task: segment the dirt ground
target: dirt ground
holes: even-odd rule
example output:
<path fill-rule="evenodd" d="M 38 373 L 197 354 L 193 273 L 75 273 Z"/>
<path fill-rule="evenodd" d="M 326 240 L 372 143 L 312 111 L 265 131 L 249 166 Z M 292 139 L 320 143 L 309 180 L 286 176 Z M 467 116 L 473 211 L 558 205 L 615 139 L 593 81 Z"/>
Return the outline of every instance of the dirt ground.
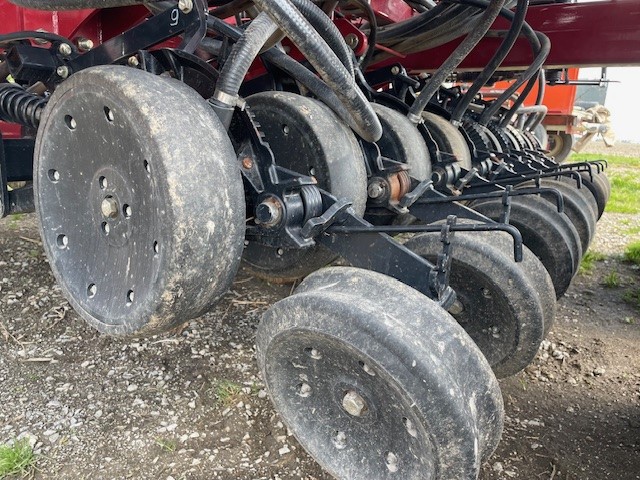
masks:
<path fill-rule="evenodd" d="M 0 220 L 0 445 L 17 437 L 29 437 L 39 455 L 35 477 L 45 479 L 212 479 L 329 479 L 302 449 L 282 424 L 266 396 L 255 365 L 253 340 L 260 315 L 272 302 L 289 294 L 290 287 L 267 285 L 240 272 L 231 291 L 214 310 L 175 334 L 141 340 L 122 340 L 102 336 L 88 327 L 69 307 L 56 286 L 41 247 L 33 215 Z M 579 275 L 560 304 L 556 324 L 533 364 L 520 374 L 501 382 L 507 415 L 503 439 L 496 452 L 482 470 L 481 479 L 640 479 L 640 311 L 624 300 L 625 294 L 640 285 L 640 270 L 620 260 L 625 244 L 640 236 L 624 233 L 640 223 L 640 216 L 604 214 L 593 249 L 607 255 L 589 275 Z M 605 289 L 603 279 L 615 269 L 621 286 Z"/>

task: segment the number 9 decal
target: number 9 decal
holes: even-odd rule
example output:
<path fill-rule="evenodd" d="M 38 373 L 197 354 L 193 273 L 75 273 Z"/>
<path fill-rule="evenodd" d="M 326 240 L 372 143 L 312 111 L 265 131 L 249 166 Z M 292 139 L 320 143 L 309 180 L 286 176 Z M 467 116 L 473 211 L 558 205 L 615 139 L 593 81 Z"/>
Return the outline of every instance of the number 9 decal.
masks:
<path fill-rule="evenodd" d="M 177 26 L 179 21 L 179 17 L 180 13 L 178 8 L 176 8 L 171 12 L 170 17 L 171 19 L 170 26 Z"/>

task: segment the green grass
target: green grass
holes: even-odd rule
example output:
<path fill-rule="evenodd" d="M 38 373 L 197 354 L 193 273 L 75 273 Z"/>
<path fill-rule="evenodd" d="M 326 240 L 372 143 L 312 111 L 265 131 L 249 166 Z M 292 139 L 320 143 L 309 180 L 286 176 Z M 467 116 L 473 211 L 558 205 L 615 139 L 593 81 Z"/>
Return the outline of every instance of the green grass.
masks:
<path fill-rule="evenodd" d="M 169 452 L 173 452 L 176 450 L 177 446 L 177 440 L 173 439 L 158 438 L 155 440 L 156 444 L 160 446 L 162 450 Z"/>
<path fill-rule="evenodd" d="M 640 213 L 640 177 L 637 172 L 640 168 L 640 158 L 635 158 L 609 155 L 587 154 L 581 154 L 572 156 L 571 160 L 575 162 L 604 159 L 608 161 L 610 167 L 605 171 L 611 182 L 612 188 L 611 196 L 606 208 L 606 212 L 618 213 L 635 214 Z"/>
<path fill-rule="evenodd" d="M 36 461 L 36 457 L 29 443 L 28 439 L 15 440 L 13 443 L 0 446 L 0 478 L 4 478 L 10 475 L 20 475 L 25 476 L 33 470 Z"/>
<path fill-rule="evenodd" d="M 603 278 L 603 285 L 608 288 L 616 288 L 620 286 L 620 278 L 617 272 L 616 271 L 612 271 L 607 275 Z"/>
<path fill-rule="evenodd" d="M 628 290 L 623 296 L 623 300 L 633 306 L 640 311 L 640 288 L 634 288 L 636 289 Z"/>
<path fill-rule="evenodd" d="M 602 261 L 606 258 L 604 254 L 595 251 L 589 250 L 582 260 L 580 266 L 579 273 L 586 275 L 590 275 L 595 267 L 596 262 Z"/>
<path fill-rule="evenodd" d="M 624 255 L 624 259 L 628 262 L 633 263 L 640 266 L 640 241 L 636 241 L 628 245 L 625 249 Z"/>
<path fill-rule="evenodd" d="M 220 404 L 224 406 L 228 406 L 234 404 L 238 399 L 242 392 L 242 386 L 234 382 L 227 380 L 221 380 L 216 384 L 215 391 L 215 395 L 217 400 Z"/>

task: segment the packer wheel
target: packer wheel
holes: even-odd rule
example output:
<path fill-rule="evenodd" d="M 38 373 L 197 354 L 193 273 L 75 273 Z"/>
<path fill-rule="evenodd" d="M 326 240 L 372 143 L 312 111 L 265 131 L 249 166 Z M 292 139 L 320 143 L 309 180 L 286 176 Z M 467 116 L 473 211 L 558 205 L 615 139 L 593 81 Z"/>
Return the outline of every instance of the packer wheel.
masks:
<path fill-rule="evenodd" d="M 450 284 L 457 294 L 457 300 L 449 311 L 467 332 L 486 357 L 496 376 L 502 378 L 516 374 L 531 363 L 544 336 L 545 324 L 553 321 L 553 312 L 545 311 L 538 289 L 543 290 L 547 284 L 536 285 L 525 269 L 513 261 L 512 248 L 504 249 L 505 244 L 492 241 L 498 235 L 484 236 L 473 233 L 457 232 L 452 240 L 452 261 Z M 440 234 L 427 234 L 415 235 L 404 245 L 417 254 L 431 261 L 435 261 L 442 248 Z M 533 255 L 528 249 L 525 254 L 529 262 L 534 262 Z M 553 293 L 550 300 L 555 304 Z"/>
<path fill-rule="evenodd" d="M 521 232 L 524 244 L 539 258 L 547 270 L 553 282 L 557 298 L 563 295 L 568 288 L 573 277 L 577 273 L 582 254 L 582 249 L 577 231 L 567 216 L 563 213 L 558 213 L 555 206 L 543 199 L 528 195 L 529 196 L 512 197 L 510 222 Z M 472 208 L 495 221 L 499 221 L 503 211 L 501 199 L 491 199 L 472 203 Z"/>
<path fill-rule="evenodd" d="M 276 164 L 302 174 L 314 177 L 319 186 L 339 198 L 345 198 L 354 203 L 352 207 L 358 215 L 364 214 L 367 198 L 367 176 L 364 157 L 354 134 L 329 108 L 316 100 L 287 92 L 264 92 L 247 97 L 247 101 L 273 151 Z M 251 242 L 246 246 L 243 256 L 244 267 L 253 275 L 274 283 L 293 283 L 336 259 L 336 255 L 320 245 L 305 249 L 284 249 L 266 246 Z"/>
<path fill-rule="evenodd" d="M 85 320 L 100 331 L 114 335 L 151 334 L 167 330 L 204 313 L 229 287 L 238 267 L 243 241 L 245 212 L 243 188 L 232 145 L 218 118 L 198 94 L 181 83 L 127 67 L 103 66 L 80 71 L 60 85 L 51 97 L 43 114 L 37 137 L 34 158 L 35 203 L 44 247 L 54 274 L 68 300 Z"/>
<path fill-rule="evenodd" d="M 320 270 L 305 279 L 294 295 L 278 302 L 265 314 L 257 331 L 257 358 L 268 390 L 279 413 L 302 445 L 324 469 L 339 479 L 431 479 L 476 478 L 481 464 L 495 449 L 502 431 L 503 407 L 498 385 L 486 360 L 462 328 L 435 303 L 416 291 L 384 275 L 359 269 L 339 267 Z"/>

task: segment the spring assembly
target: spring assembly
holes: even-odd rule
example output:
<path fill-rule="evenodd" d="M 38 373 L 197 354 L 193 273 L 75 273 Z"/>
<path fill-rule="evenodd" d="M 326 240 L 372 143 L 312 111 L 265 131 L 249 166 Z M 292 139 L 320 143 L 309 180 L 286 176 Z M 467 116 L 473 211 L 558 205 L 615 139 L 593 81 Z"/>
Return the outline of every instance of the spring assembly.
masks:
<path fill-rule="evenodd" d="M 4 83 L 0 85 L 0 120 L 14 123 L 18 123 L 29 127 L 36 128 L 39 123 L 42 111 L 46 104 L 46 100 L 36 95 L 30 93 L 26 91 L 21 87 L 14 84 Z"/>

